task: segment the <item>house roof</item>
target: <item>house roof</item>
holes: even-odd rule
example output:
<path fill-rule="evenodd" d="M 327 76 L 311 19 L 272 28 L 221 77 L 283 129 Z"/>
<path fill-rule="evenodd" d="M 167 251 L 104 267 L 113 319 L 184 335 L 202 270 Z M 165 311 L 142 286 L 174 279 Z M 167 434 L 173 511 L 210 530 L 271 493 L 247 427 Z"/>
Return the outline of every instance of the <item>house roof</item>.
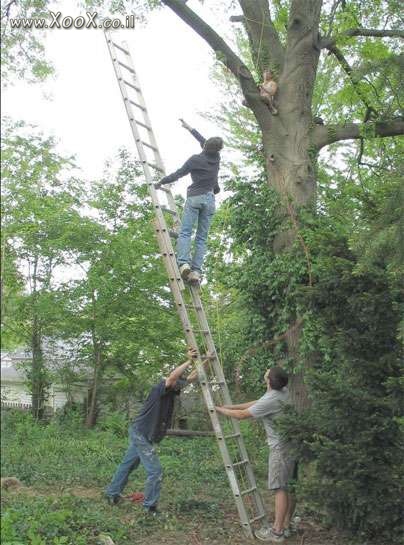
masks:
<path fill-rule="evenodd" d="M 17 369 L 12 365 L 8 367 L 2 367 L 1 370 L 1 382 L 25 382 L 26 378 L 25 373 L 21 370 Z"/>

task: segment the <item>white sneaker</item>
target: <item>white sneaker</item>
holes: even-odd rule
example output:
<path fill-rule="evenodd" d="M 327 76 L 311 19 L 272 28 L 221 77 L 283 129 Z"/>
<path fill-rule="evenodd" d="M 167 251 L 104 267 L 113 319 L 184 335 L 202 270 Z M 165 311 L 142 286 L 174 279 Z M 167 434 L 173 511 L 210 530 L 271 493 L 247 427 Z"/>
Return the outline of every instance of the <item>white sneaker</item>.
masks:
<path fill-rule="evenodd" d="M 194 270 L 192 270 L 189 274 L 187 278 L 188 282 L 193 283 L 199 283 L 201 279 L 201 276 L 199 272 Z"/>
<path fill-rule="evenodd" d="M 189 275 L 190 275 L 191 271 L 190 265 L 187 263 L 183 263 L 179 268 L 180 273 L 181 277 L 185 280 L 187 280 Z"/>
<path fill-rule="evenodd" d="M 298 533 L 299 527 L 301 521 L 301 517 L 297 516 L 296 515 L 290 523 L 289 527 L 285 528 L 284 529 L 284 534 L 285 538 L 289 538 L 293 534 L 294 534 Z"/>
<path fill-rule="evenodd" d="M 254 532 L 255 537 L 258 539 L 262 541 L 276 543 L 281 543 L 285 540 L 283 532 L 281 534 L 275 533 L 273 529 L 265 526 L 260 529 Z"/>

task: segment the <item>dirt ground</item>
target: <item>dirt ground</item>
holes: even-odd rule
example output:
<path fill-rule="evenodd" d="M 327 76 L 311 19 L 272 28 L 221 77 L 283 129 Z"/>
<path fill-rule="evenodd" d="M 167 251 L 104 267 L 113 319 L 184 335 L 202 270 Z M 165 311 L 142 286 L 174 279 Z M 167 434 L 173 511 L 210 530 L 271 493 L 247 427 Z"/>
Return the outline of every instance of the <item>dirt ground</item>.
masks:
<path fill-rule="evenodd" d="M 211 521 L 193 520 L 192 529 L 178 530 L 178 523 L 175 528 L 171 529 L 163 513 L 159 520 L 154 521 L 149 531 L 154 535 L 137 535 L 135 545 L 256 545 L 261 542 L 255 539 L 246 538 L 240 526 L 236 513 L 225 513 L 223 527 L 217 530 Z M 285 545 L 349 545 L 349 541 L 344 540 L 335 532 L 324 529 L 314 522 L 306 519 L 300 524 L 299 534 L 285 540 Z M 99 502 L 102 497 L 102 491 L 97 488 L 90 488 L 78 486 L 58 489 L 50 488 L 37 488 L 23 486 L 19 488 L 10 490 L 6 493 L 13 494 L 20 494 L 31 496 L 44 496 L 49 497 L 74 496 Z M 136 524 L 143 515 L 141 505 L 128 501 L 118 507 L 114 507 L 123 524 L 131 526 Z M 113 545 L 120 545 L 117 541 Z M 270 512 L 270 521 L 273 514 Z"/>

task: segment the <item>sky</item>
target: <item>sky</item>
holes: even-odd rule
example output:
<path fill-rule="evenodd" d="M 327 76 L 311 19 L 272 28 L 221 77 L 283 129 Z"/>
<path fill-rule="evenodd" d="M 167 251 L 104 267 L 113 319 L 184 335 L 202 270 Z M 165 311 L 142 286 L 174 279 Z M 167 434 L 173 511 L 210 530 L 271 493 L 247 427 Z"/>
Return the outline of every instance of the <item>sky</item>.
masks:
<path fill-rule="evenodd" d="M 84 177 L 90 179 L 101 177 L 106 159 L 113 157 L 122 145 L 136 152 L 131 131 L 102 30 L 96 29 L 54 29 L 48 29 L 45 39 L 46 56 L 55 66 L 56 74 L 41 84 L 30 84 L 17 80 L 2 93 L 2 114 L 38 126 L 46 136 L 52 135 L 58 140 L 58 150 L 63 154 L 75 156 Z M 182 117 L 206 136 L 218 135 L 218 128 L 202 117 L 203 112 L 209 112 L 221 98 L 210 76 L 213 63 L 213 54 L 205 42 L 166 7 L 149 15 L 147 25 L 136 24 L 135 30 L 119 30 L 119 38 L 127 41 L 142 88 L 154 130 L 167 172 L 175 171 L 191 155 L 199 152 L 199 145 L 180 125 L 178 119 Z M 189 6 L 200 12 L 206 21 L 218 24 L 217 13 L 196 0 L 189 0 Z M 57 2 L 54 9 L 62 12 L 62 17 L 84 15 L 85 10 L 76 9 L 74 1 Z M 175 191 L 184 194 L 187 183 L 185 179 L 175 184 Z"/>

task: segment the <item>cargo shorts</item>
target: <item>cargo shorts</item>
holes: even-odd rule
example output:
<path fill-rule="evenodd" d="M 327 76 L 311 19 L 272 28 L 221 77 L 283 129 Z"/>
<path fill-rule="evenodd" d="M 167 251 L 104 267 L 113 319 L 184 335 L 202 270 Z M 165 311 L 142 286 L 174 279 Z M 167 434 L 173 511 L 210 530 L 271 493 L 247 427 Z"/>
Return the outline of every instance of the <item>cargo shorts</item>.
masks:
<path fill-rule="evenodd" d="M 268 465 L 268 487 L 270 490 L 287 489 L 290 482 L 294 477 L 295 473 L 296 462 L 289 452 L 287 447 L 275 447 L 270 450 Z"/>

